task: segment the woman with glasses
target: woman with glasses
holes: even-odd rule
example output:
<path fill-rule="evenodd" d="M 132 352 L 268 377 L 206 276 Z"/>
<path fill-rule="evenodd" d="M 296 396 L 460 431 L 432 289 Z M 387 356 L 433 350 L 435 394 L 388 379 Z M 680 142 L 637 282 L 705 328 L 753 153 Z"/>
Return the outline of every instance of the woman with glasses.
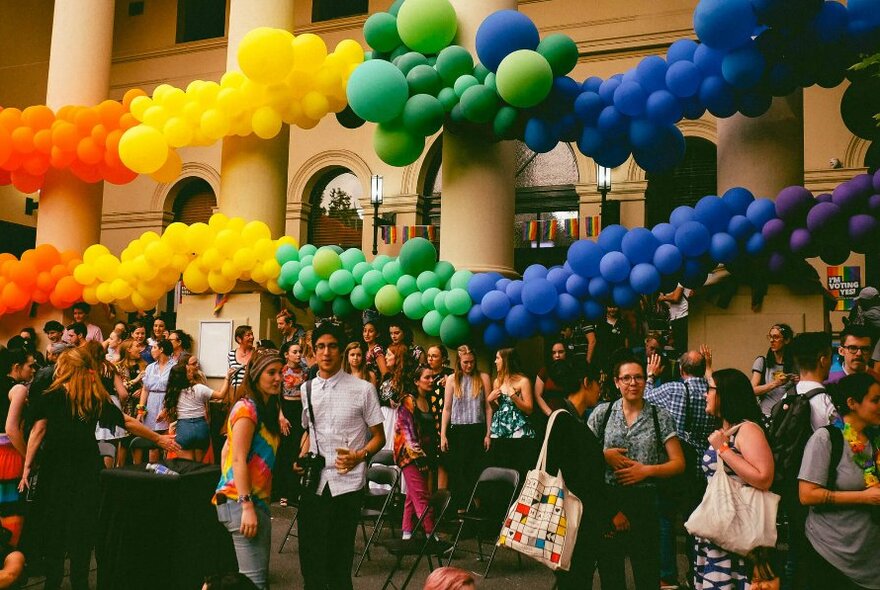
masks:
<path fill-rule="evenodd" d="M 724 369 L 713 373 L 708 366 L 705 377 L 708 385 L 706 400 L 706 414 L 722 419 L 722 427 L 711 434 L 708 439 L 710 445 L 702 458 L 702 469 L 708 479 L 717 471 L 718 457 L 723 458 L 725 470 L 731 477 L 757 489 L 768 490 L 773 481 L 774 475 L 773 455 L 761 426 L 762 414 L 755 401 L 748 378 L 741 371 L 734 369 Z M 733 590 L 744 590 L 749 587 L 754 566 L 743 557 L 729 552 L 703 538 L 696 538 L 696 561 L 694 565 L 694 590 L 725 588 Z M 728 434 L 732 428 L 739 426 L 734 434 Z"/>
<path fill-rule="evenodd" d="M 442 418 L 440 440 L 441 452 L 445 454 L 444 462 L 449 475 L 449 483 L 455 505 L 460 509 L 464 508 L 483 467 L 485 453 L 490 447 L 490 427 L 492 419 L 492 410 L 485 398 L 489 388 L 489 376 L 478 369 L 474 352 L 469 345 L 458 346 L 452 378 L 447 378 Z"/>
<path fill-rule="evenodd" d="M 173 344 L 173 349 L 172 358 L 177 362 L 183 354 L 191 354 L 193 341 L 191 336 L 183 330 L 176 329 L 169 332 L 167 338 Z"/>
<path fill-rule="evenodd" d="M 622 397 L 616 401 L 600 405 L 589 416 L 588 425 L 603 444 L 606 467 L 605 481 L 611 485 L 625 519 L 618 528 L 625 531 L 616 533 L 608 540 L 599 564 L 603 587 L 625 588 L 625 557 L 629 557 L 637 590 L 656 590 L 660 584 L 660 542 L 658 480 L 670 478 L 683 472 L 685 468 L 685 461 L 672 416 L 664 409 L 655 407 L 644 400 L 646 373 L 641 361 L 633 357 L 617 360 L 612 371 L 614 382 Z"/>
<path fill-rule="evenodd" d="M 765 355 L 756 357 L 752 367 L 751 382 L 754 395 L 758 397 L 760 408 L 763 415 L 769 417 L 773 406 L 790 390 L 795 386 L 797 373 L 793 356 L 789 347 L 794 336 L 792 328 L 786 324 L 774 324 L 770 329 L 767 335 L 769 347 Z"/>
<path fill-rule="evenodd" d="M 493 383 L 493 389 L 487 396 L 487 401 L 492 409 L 491 432 L 490 465 L 511 468 L 518 471 L 522 482 L 526 473 L 534 464 L 537 453 L 535 442 L 536 433 L 528 417 L 533 412 L 534 400 L 531 381 L 523 372 L 517 352 L 512 347 L 498 350 L 495 357 L 496 376 Z"/>

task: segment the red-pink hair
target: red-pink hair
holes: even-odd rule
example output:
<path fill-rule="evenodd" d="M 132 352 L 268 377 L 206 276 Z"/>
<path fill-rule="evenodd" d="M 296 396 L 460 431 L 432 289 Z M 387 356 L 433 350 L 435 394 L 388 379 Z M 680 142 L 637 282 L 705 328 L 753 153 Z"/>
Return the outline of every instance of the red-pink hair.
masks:
<path fill-rule="evenodd" d="M 474 578 L 471 573 L 456 567 L 440 567 L 432 572 L 427 579 L 423 590 L 467 590 L 476 588 Z"/>

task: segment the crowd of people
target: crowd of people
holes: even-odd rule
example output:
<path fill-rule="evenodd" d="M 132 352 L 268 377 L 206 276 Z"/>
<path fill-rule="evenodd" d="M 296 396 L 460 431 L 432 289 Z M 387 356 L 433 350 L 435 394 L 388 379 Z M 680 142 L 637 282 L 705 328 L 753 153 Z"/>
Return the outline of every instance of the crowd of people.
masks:
<path fill-rule="evenodd" d="M 880 532 L 880 479 L 874 459 L 880 444 L 880 375 L 871 368 L 877 333 L 856 318 L 840 334 L 840 369 L 832 372 L 831 337 L 826 333 L 795 333 L 786 323 L 769 326 L 766 349 L 746 373 L 735 368 L 714 369 L 709 348 L 675 350 L 662 332 L 633 328 L 633 315 L 610 306 L 603 322 L 568 326 L 545 342 L 546 362 L 532 377 L 514 347 L 497 350 L 491 367 L 481 366 L 475 347 L 419 346 L 406 321 L 366 315 L 356 323 L 327 319 L 306 331 L 287 310 L 277 314 L 278 342 L 256 340 L 251 326 L 237 326 L 224 380 L 218 388 L 208 386 L 189 334 L 150 316 L 116 323 L 107 338 L 89 319 L 89 306 L 77 303 L 72 324 L 45 323 L 46 348 L 37 351 L 35 331 L 25 327 L 0 354 L 5 431 L 0 446 L 0 523 L 7 535 L 7 571 L 43 572 L 47 588 L 60 588 L 65 556 L 70 559 L 71 586 L 87 589 L 89 559 L 95 538 L 99 470 L 173 457 L 220 464 L 221 474 L 214 497 L 218 518 L 232 536 L 240 573 L 259 589 L 268 587 L 272 503 L 299 504 L 300 567 L 306 588 L 352 588 L 351 568 L 368 464 L 379 451 L 389 450 L 405 481 L 401 535 L 410 539 L 434 489 L 450 489 L 455 510 L 464 511 L 481 471 L 489 465 L 517 470 L 522 480 L 535 463 L 551 414 L 565 409 L 548 435 L 548 471 L 561 472 L 571 492 L 583 500 L 584 512 L 570 570 L 557 572 L 559 588 L 590 588 L 597 569 L 603 588 L 625 588 L 627 558 L 637 590 L 689 586 L 698 590 L 762 588 L 880 588 L 880 567 L 868 554 Z M 780 553 L 767 546 L 741 556 L 700 537 L 688 539 L 688 571 L 678 571 L 676 544 L 682 524 L 700 503 L 722 455 L 725 473 L 746 486 L 779 493 Z M 430 511 L 422 522 L 425 534 L 437 535 Z M 687 291 L 666 296 L 680 308 Z"/>

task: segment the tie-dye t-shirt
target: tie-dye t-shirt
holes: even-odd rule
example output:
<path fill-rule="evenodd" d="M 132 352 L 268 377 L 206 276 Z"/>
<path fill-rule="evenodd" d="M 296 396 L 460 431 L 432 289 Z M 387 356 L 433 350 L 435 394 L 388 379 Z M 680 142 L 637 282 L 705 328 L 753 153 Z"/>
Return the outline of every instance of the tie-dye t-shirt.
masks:
<path fill-rule="evenodd" d="M 255 403 L 250 398 L 243 398 L 231 408 L 227 424 L 227 432 L 232 433 L 234 426 L 238 420 L 245 419 L 252 421 L 257 425 L 248 454 L 248 468 L 250 479 L 250 495 L 255 503 L 268 511 L 271 495 L 272 473 L 279 441 L 279 437 L 270 433 L 259 419 Z M 229 500 L 238 500 L 239 494 L 234 481 L 232 464 L 233 454 L 230 448 L 225 457 L 222 467 L 222 475 L 215 493 L 224 494 Z M 213 502 L 216 504 L 216 494 Z"/>

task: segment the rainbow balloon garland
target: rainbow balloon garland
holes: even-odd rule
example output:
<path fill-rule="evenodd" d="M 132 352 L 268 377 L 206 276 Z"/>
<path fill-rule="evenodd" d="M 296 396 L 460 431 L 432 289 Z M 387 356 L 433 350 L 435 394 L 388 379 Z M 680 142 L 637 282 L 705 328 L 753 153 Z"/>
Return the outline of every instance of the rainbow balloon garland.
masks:
<path fill-rule="evenodd" d="M 141 90 L 129 90 L 122 102 L 106 101 L 95 107 L 67 106 L 56 113 L 44 106 L 0 109 L 0 182 L 30 193 L 40 188 L 49 169 L 68 170 L 86 182 L 127 183 L 143 173 L 162 183 L 174 181 L 182 169 L 177 147 L 208 145 L 228 136 L 275 137 L 286 123 L 309 130 L 330 112 L 348 129 L 375 122 L 374 147 L 381 159 L 392 166 L 407 166 L 422 156 L 426 137 L 442 130 L 498 140 L 521 139 L 535 152 L 547 152 L 560 141 L 576 142 L 581 152 L 608 167 L 620 166 L 631 154 L 645 171 L 669 170 L 684 156 L 684 138 L 675 124 L 683 118 L 764 114 L 774 96 L 785 96 L 799 87 L 839 85 L 860 54 L 876 51 L 880 40 L 880 0 L 821 1 L 817 0 L 700 0 L 693 18 L 699 41 L 681 40 L 672 44 L 665 58 L 650 55 L 626 73 L 579 82 L 568 76 L 579 60 L 577 45 L 564 34 L 541 37 L 532 20 L 517 11 L 499 11 L 486 18 L 477 31 L 476 56 L 452 43 L 457 31 L 456 13 L 449 0 L 397 0 L 387 12 L 370 15 L 363 29 L 370 53 L 348 38 L 329 51 L 321 37 L 268 28 L 249 31 L 237 49 L 241 72 L 226 72 L 218 83 L 196 80 L 183 89 L 160 84 L 149 97 Z M 273 240 L 265 223 L 216 214 L 208 223 L 172 224 L 160 235 L 149 231 L 130 243 L 118 257 L 99 244 L 80 254 L 42 245 L 16 257 L 0 253 L 0 314 L 19 311 L 36 302 L 65 308 L 77 301 L 112 303 L 124 311 L 149 310 L 181 279 L 190 292 L 229 293 L 239 280 L 252 281 L 275 294 L 289 294 L 319 314 L 345 315 L 374 307 L 383 315 L 403 314 L 451 347 L 480 334 L 489 347 L 557 330 L 562 322 L 599 317 L 608 302 L 631 307 L 639 296 L 678 284 L 700 285 L 715 265 L 759 264 L 776 273 L 791 261 L 821 255 L 828 264 L 839 264 L 879 238 L 880 174 L 857 176 L 826 195 L 814 196 L 802 187 L 786 187 L 773 202 L 740 187 L 675 210 L 669 221 L 651 229 L 606 226 L 597 241 L 575 241 L 563 266 L 548 269 L 533 264 L 519 281 L 461 270 L 438 258 L 432 243 L 418 237 L 405 243 L 398 258 L 379 256 L 369 263 L 361 250 L 297 244 L 290 236 Z M 871 117 L 879 108 L 874 82 L 855 75 L 841 105 L 847 128 L 866 140 L 880 137 Z"/>

